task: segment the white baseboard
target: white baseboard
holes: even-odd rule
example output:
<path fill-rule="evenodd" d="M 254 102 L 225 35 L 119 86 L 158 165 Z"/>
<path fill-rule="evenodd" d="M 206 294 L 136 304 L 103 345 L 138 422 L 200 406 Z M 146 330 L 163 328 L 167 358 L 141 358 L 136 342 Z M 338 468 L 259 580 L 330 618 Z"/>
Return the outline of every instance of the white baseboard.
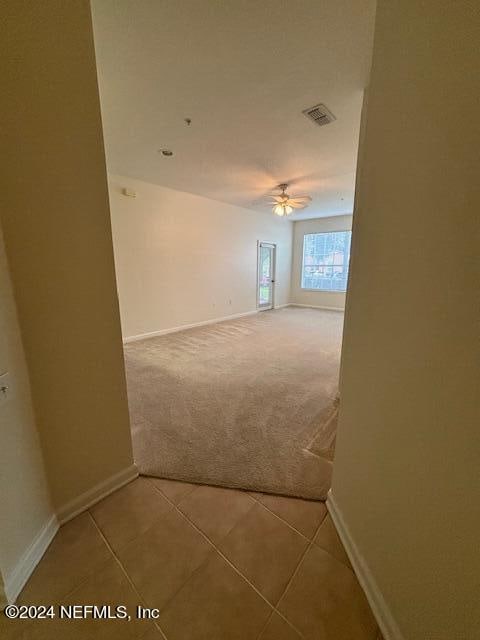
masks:
<path fill-rule="evenodd" d="M 41 559 L 58 530 L 60 525 L 65 523 L 117 489 L 123 486 L 138 476 L 138 472 L 135 465 L 131 466 L 112 476 L 65 505 L 59 509 L 57 515 L 52 515 L 35 537 L 31 544 L 23 554 L 12 572 L 4 578 L 4 588 L 6 599 L 9 604 L 14 602 L 23 588 L 38 563 Z"/>
<path fill-rule="evenodd" d="M 38 563 L 44 554 L 59 528 L 59 523 L 56 516 L 52 515 L 35 537 L 30 545 L 19 560 L 15 568 L 10 575 L 4 577 L 4 589 L 6 598 L 9 604 L 14 602 L 23 588 Z"/>
<path fill-rule="evenodd" d="M 346 310 L 342 307 L 334 307 L 328 306 L 312 305 L 295 303 L 291 303 L 287 306 L 306 308 L 334 311 L 343 312 Z"/>
<path fill-rule="evenodd" d="M 133 342 L 177 332 L 197 327 L 210 325 L 252 315 L 259 313 L 259 309 L 220 317 L 194 323 L 181 325 L 165 329 L 129 336 L 123 338 L 123 344 L 127 344 Z M 289 307 L 300 307 L 336 311 L 344 312 L 344 308 L 336 307 L 309 305 L 293 303 L 287 303 L 274 306 L 274 309 L 279 309 Z"/>
<path fill-rule="evenodd" d="M 214 324 L 243 317 L 258 314 L 257 308 L 256 310 L 245 312 L 198 322 L 174 327 L 151 332 L 130 336 L 124 338 L 123 343 L 125 344 L 145 339 L 164 335 L 181 331 L 192 328 Z"/>
<path fill-rule="evenodd" d="M 139 476 L 136 466 L 134 464 L 129 467 L 108 478 L 61 507 L 57 513 L 58 520 L 60 524 L 64 524 L 98 502 L 102 499 Z"/>
<path fill-rule="evenodd" d="M 405 640 L 366 562 L 356 544 L 347 526 L 340 509 L 331 490 L 329 490 L 326 505 L 340 537 L 359 582 L 362 587 L 385 640 Z"/>

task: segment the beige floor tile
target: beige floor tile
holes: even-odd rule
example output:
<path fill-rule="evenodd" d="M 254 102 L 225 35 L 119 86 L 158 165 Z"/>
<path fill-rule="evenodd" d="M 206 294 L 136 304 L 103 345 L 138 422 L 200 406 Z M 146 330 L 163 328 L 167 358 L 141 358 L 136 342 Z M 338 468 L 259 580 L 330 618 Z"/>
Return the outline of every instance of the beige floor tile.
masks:
<path fill-rule="evenodd" d="M 44 556 L 37 566 L 18 599 L 18 604 L 53 604 L 77 586 L 112 556 L 107 546 L 88 513 L 84 513 L 61 527 Z"/>
<path fill-rule="evenodd" d="M 92 509 L 99 527 L 115 549 L 135 588 L 111 553 L 89 513 L 82 514 L 61 528 L 18 599 L 19 604 L 57 603 L 127 605 L 133 618 L 131 622 L 86 620 L 9 621 L 0 613 L 0 637 L 4 640 L 111 640 L 165 640 L 163 634 L 149 621 L 135 620 L 136 606 L 141 599 L 136 588 L 148 605 L 162 609 L 160 624 L 169 640 L 324 640 L 378 640 L 381 636 L 331 519 L 321 503 L 253 493 L 256 502 L 245 492 L 158 479 L 141 478 L 120 490 Z M 214 541 L 237 568 L 273 605 L 292 580 L 277 606 L 279 610 L 303 635 L 299 635 L 284 619 L 272 610 L 256 592 L 166 500 L 152 483 L 165 485 L 162 491 L 203 531 Z M 285 523 L 310 538 L 317 527 L 314 543 L 301 561 L 308 542 Z"/>
<path fill-rule="evenodd" d="M 206 486 L 201 486 L 181 500 L 178 506 L 215 544 L 225 537 L 233 527 L 255 504 L 251 497 L 242 491 Z"/>
<path fill-rule="evenodd" d="M 256 498 L 269 509 L 280 517 L 308 538 L 312 539 L 318 527 L 327 514 L 327 510 L 324 502 L 299 499 L 268 494 L 257 494 Z"/>
<path fill-rule="evenodd" d="M 147 531 L 117 553 L 129 576 L 149 606 L 161 609 L 186 581 L 197 567 L 198 568 L 212 550 L 211 546 L 173 507 L 161 520 L 157 522 Z"/>
<path fill-rule="evenodd" d="M 95 605 L 101 607 L 109 604 L 113 612 L 118 604 L 126 607 L 131 620 L 95 619 L 91 616 L 83 620 L 71 620 L 67 624 L 77 626 L 85 638 L 103 640 L 127 640 L 139 638 L 154 627 L 152 621 L 139 619 L 136 615 L 136 606 L 144 604 L 133 588 L 116 560 L 112 557 L 110 561 L 72 592 L 61 603 L 65 605 Z"/>
<path fill-rule="evenodd" d="M 364 594 L 356 579 L 354 573 L 322 549 L 312 545 L 305 556 L 299 569 L 278 606 L 279 611 L 288 618 L 307 640 L 374 640 L 377 627 Z"/>
<path fill-rule="evenodd" d="M 165 636 L 155 627 L 151 628 L 146 634 L 141 636 L 142 637 L 138 640 L 164 640 Z"/>
<path fill-rule="evenodd" d="M 327 551 L 338 560 L 350 568 L 351 568 L 351 564 L 331 518 L 330 515 L 327 515 L 320 527 L 314 541 L 319 547 Z"/>
<path fill-rule="evenodd" d="M 255 504 L 253 508 L 239 522 L 218 546 L 229 559 L 256 587 L 272 604 L 276 604 L 299 562 L 309 542 L 259 504 Z"/>
<path fill-rule="evenodd" d="M 106 640 L 112 638 L 120 640 L 164 640 L 164 636 L 150 623 L 150 627 L 145 633 L 137 627 L 135 632 L 127 626 L 133 623 L 122 623 L 114 621 L 105 621 L 98 624 L 82 620 L 65 620 L 55 619 L 53 620 L 41 620 L 29 622 L 25 621 L 7 621 L 9 626 L 0 624 L 0 639 L 5 640 Z"/>
<path fill-rule="evenodd" d="M 55 620 L 40 620 L 34 621 L 14 620 L 10 620 L 5 624 L 0 623 L 0 636 L 2 640 L 85 640 L 85 636 L 82 636 L 80 629 L 75 623 L 73 625 L 63 620 L 53 619 Z"/>
<path fill-rule="evenodd" d="M 258 639 L 261 640 L 301 640 L 301 636 L 284 620 L 277 613 L 273 613 L 265 629 Z"/>
<path fill-rule="evenodd" d="M 23 640 L 27 638 L 28 628 L 32 623 L 28 620 L 12 620 L 7 618 L 4 613 L 2 608 L 0 615 L 0 638 L 3 640 Z"/>
<path fill-rule="evenodd" d="M 193 484 L 185 482 L 152 477 L 148 477 L 148 480 L 155 486 L 168 498 L 175 504 L 177 504 L 184 497 L 202 485 Z"/>
<path fill-rule="evenodd" d="M 150 620 L 136 620 L 136 606 L 141 602 L 115 559 L 111 556 L 101 567 L 59 603 L 65 605 L 96 605 L 100 607 L 104 605 L 125 605 L 132 617 L 131 621 L 121 620 L 59 619 L 59 605 L 55 606 L 56 618 L 36 621 L 18 620 L 11 621 L 1 616 L 0 621 L 0 639 L 5 640 L 82 640 L 144 640 L 163 639 Z"/>
<path fill-rule="evenodd" d="M 263 627 L 271 610 L 265 601 L 215 552 L 209 562 L 196 572 L 166 608 L 160 618 L 160 626 L 169 640 L 255 640 Z"/>
<path fill-rule="evenodd" d="M 112 547 L 116 552 L 148 529 L 151 525 L 164 517 L 166 513 L 174 509 L 161 494 L 145 478 L 139 478 L 112 494 L 93 507 L 91 513 L 99 527 Z"/>

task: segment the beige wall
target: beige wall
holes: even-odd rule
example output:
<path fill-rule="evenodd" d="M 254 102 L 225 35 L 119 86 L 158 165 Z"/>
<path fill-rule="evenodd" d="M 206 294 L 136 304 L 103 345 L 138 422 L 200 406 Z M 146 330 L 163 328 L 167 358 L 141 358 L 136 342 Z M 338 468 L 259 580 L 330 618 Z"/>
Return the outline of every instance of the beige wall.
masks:
<path fill-rule="evenodd" d="M 9 276 L 2 235 L 0 230 L 0 374 L 9 373 L 8 400 L 0 402 L 0 588 L 3 582 L 9 588 L 18 564 L 32 542 L 53 515 L 37 430 L 35 424 L 31 400 L 29 381 Z"/>
<path fill-rule="evenodd" d="M 301 278 L 303 254 L 303 240 L 305 234 L 350 230 L 352 226 L 352 215 L 341 215 L 294 222 L 293 254 L 291 288 L 291 303 L 340 309 L 345 308 L 345 293 L 340 292 L 316 291 L 305 290 L 301 288 Z"/>
<path fill-rule="evenodd" d="M 468 1 L 408 0 L 398 3 L 381 0 L 378 6 L 372 74 L 367 108 L 365 137 L 361 148 L 353 233 L 353 249 L 344 336 L 340 421 L 333 480 L 333 495 L 354 540 L 405 639 L 468 640 L 479 639 L 480 511 L 479 320 L 480 316 L 479 221 L 480 208 L 478 99 L 480 94 L 478 5 Z"/>
<path fill-rule="evenodd" d="M 289 303 L 292 232 L 291 223 L 266 212 L 256 212 L 202 197 L 119 176 L 110 176 L 110 196 L 117 277 L 124 338 L 245 312 L 256 309 L 257 240 L 277 243 L 277 278 L 275 296 L 276 305 Z M 121 191 L 126 187 L 135 189 L 137 198 L 125 197 Z"/>
<path fill-rule="evenodd" d="M 7 605 L 7 597 L 6 597 L 4 585 L 3 580 L 1 574 L 0 575 L 0 607 L 3 607 L 6 603 Z"/>
<path fill-rule="evenodd" d="M 89 3 L 85 0 L 74 2 L 53 1 L 45 2 L 7 3 L 4 13 L 7 28 L 4 40 L 2 109 L 2 150 L 5 158 L 2 217 L 6 246 L 30 376 L 33 400 L 54 506 L 60 507 L 131 464 L 132 460 L 118 305 L 116 294 L 106 175 Z"/>

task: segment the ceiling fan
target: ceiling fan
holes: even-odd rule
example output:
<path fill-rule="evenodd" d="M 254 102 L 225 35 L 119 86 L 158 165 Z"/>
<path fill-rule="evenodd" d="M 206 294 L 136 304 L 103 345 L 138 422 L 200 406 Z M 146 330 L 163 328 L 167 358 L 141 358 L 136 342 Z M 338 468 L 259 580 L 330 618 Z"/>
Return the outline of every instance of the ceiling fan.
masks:
<path fill-rule="evenodd" d="M 287 216 L 291 214 L 294 209 L 303 209 L 307 207 L 312 198 L 307 195 L 290 196 L 286 191 L 289 184 L 283 183 L 277 186 L 281 190 L 281 194 L 269 194 L 270 201 L 269 204 L 273 205 L 272 208 L 273 213 L 279 216 Z"/>

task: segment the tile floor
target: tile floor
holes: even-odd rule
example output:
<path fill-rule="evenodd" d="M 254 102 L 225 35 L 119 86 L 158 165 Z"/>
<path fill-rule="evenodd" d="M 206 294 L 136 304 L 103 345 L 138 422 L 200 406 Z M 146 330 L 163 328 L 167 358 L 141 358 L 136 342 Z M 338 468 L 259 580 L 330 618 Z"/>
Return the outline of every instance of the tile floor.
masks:
<path fill-rule="evenodd" d="M 10 621 L 1 616 L 0 631 L 1 638 L 20 640 L 65 639 L 166 640 L 376 640 L 381 637 L 366 600 L 323 503 L 150 478 L 138 478 L 62 527 L 19 597 L 16 604 L 94 604 L 127 605 L 133 620 L 74 620 Z M 160 612 L 157 620 L 137 620 L 135 614 L 137 605 L 159 608 Z"/>

